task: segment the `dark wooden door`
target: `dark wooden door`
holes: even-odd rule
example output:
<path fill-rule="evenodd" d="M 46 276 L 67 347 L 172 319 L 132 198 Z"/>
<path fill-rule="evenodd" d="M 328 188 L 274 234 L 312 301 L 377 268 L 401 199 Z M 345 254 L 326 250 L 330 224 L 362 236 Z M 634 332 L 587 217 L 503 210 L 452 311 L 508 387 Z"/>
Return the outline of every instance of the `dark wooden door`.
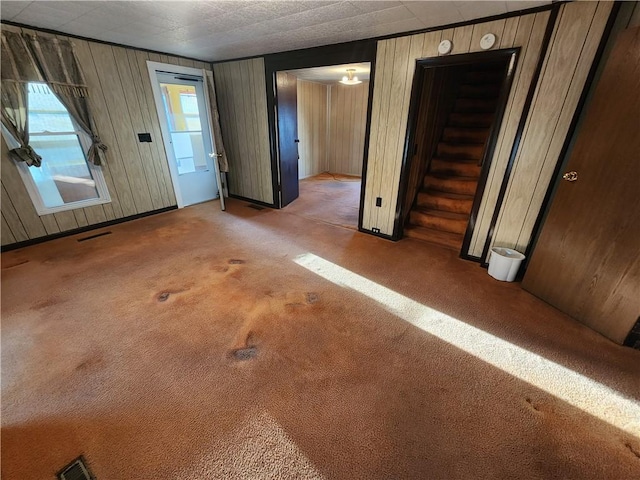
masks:
<path fill-rule="evenodd" d="M 640 314 L 640 28 L 626 30 L 620 34 L 595 91 L 565 171 L 566 181 L 561 181 L 523 281 L 523 287 L 527 290 L 618 343 L 622 343 Z"/>
<path fill-rule="evenodd" d="M 276 92 L 278 127 L 278 141 L 280 169 L 281 201 L 280 206 L 284 207 L 297 198 L 299 194 L 298 173 L 298 148 L 297 125 L 297 78 L 285 72 L 276 72 Z"/>

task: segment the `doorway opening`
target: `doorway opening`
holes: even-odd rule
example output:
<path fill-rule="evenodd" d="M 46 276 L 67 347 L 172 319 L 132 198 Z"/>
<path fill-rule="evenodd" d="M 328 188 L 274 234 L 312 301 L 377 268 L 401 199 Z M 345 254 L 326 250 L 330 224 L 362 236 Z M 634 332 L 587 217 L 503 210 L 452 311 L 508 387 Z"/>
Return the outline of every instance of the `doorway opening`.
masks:
<path fill-rule="evenodd" d="M 437 244 L 460 252 L 462 257 L 472 259 L 467 254 L 501 124 L 513 77 L 518 48 L 495 51 L 418 60 L 414 79 L 406 160 L 403 170 L 401 196 L 401 225 L 403 235 Z"/>
<path fill-rule="evenodd" d="M 281 187 L 281 204 L 289 212 L 337 225 L 357 229 L 360 209 L 361 185 L 365 147 L 365 138 L 369 97 L 371 63 L 366 62 L 282 71 L 276 72 L 276 96 Z"/>
<path fill-rule="evenodd" d="M 147 62 L 163 139 L 178 208 L 204 202 L 218 198 L 217 173 L 212 155 L 215 151 L 209 121 L 207 92 L 204 86 L 204 70 L 152 62 Z"/>

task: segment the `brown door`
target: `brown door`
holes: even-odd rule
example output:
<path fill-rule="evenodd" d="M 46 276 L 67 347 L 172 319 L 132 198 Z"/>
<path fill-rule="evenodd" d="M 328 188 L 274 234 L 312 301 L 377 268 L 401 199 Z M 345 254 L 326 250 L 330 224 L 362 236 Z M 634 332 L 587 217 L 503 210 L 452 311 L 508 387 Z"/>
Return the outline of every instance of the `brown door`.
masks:
<path fill-rule="evenodd" d="M 566 181 L 561 181 L 533 254 L 522 285 L 527 290 L 618 343 L 622 343 L 640 314 L 640 28 L 633 28 L 620 34 L 595 91 L 565 171 Z"/>
<path fill-rule="evenodd" d="M 276 72 L 276 85 L 277 91 L 276 100 L 277 104 L 278 140 L 280 168 L 281 200 L 280 206 L 284 207 L 296 199 L 299 194 L 297 119 L 297 78 L 285 72 Z"/>

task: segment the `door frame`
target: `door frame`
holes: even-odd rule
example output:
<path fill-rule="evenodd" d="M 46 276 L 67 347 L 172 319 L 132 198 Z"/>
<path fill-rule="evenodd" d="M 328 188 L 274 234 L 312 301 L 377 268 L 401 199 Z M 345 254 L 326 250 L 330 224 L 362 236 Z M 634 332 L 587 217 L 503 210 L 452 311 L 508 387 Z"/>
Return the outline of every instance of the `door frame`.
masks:
<path fill-rule="evenodd" d="M 481 259 L 471 256 L 467 253 L 472 236 L 495 150 L 496 145 L 517 66 L 521 47 L 503 49 L 439 57 L 430 57 L 416 60 L 416 69 L 414 74 L 403 157 L 400 175 L 400 181 L 396 206 L 395 221 L 392 240 L 401 240 L 404 228 L 402 224 L 404 199 L 407 193 L 408 187 L 412 146 L 415 141 L 425 69 L 438 68 L 480 63 L 484 61 L 503 58 L 507 63 L 508 67 L 501 87 L 495 116 L 482 160 L 482 168 L 478 182 L 470 215 L 460 252 L 460 257 L 465 259 L 479 262 Z"/>
<path fill-rule="evenodd" d="M 204 99 L 207 119 L 211 122 L 208 93 L 206 86 L 205 70 L 200 69 L 151 61 L 147 61 L 147 66 L 155 103 L 156 109 L 161 131 L 163 144 L 178 208 L 184 208 L 185 206 L 179 182 L 179 176 L 173 151 L 168 140 L 170 136 L 166 119 L 161 118 L 160 112 L 164 110 L 164 106 L 157 76 L 157 72 L 181 75 L 187 75 L 201 77 L 203 82 Z M 203 135 L 208 135 L 214 152 L 216 151 L 214 139 L 211 136 L 211 124 L 208 129 L 203 129 Z M 218 184 L 218 195 L 223 196 Z M 216 166 L 216 160 L 214 157 L 214 169 Z"/>
<path fill-rule="evenodd" d="M 272 181 L 274 200 L 272 207 L 277 208 L 282 208 L 280 197 L 280 168 L 278 138 L 277 108 L 276 93 L 276 72 L 282 71 L 355 63 L 370 63 L 371 67 L 367 108 L 366 126 L 364 142 L 363 164 L 359 210 L 358 230 L 362 232 L 362 219 L 366 177 L 372 106 L 377 42 L 373 40 L 350 42 L 347 47 L 340 44 L 306 49 L 268 55 L 264 56 L 267 103 L 270 149 L 272 169 Z"/>

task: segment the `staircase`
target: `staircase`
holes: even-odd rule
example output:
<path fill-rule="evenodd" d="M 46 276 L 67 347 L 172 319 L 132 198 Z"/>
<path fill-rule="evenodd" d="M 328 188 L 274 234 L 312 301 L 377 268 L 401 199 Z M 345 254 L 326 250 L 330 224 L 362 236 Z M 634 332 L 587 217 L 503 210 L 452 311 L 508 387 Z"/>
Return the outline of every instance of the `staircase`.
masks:
<path fill-rule="evenodd" d="M 497 106 L 498 98 L 504 75 L 504 68 L 501 66 L 470 70 L 466 72 L 459 88 L 452 112 L 448 115 L 443 132 L 430 163 L 422 185 L 409 216 L 408 223 L 404 230 L 405 236 L 423 240 L 460 251 L 467 227 L 481 170 L 482 160 Z"/>

